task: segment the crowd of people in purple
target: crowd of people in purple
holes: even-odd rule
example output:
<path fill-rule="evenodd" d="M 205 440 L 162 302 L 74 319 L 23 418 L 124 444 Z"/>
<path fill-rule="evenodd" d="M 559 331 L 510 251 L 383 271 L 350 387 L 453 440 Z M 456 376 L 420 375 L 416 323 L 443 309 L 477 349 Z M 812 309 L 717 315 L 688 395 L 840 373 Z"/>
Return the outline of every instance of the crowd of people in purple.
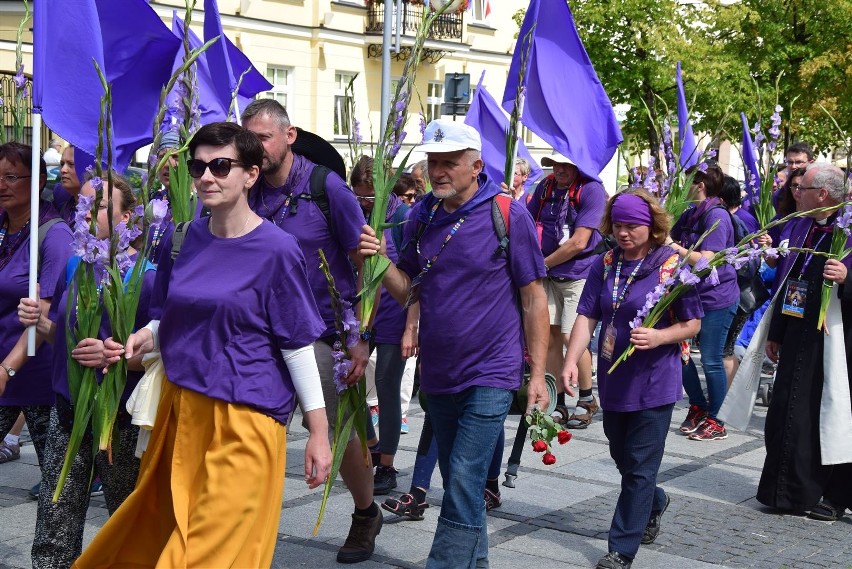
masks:
<path fill-rule="evenodd" d="M 352 363 L 345 383 L 359 382 L 373 353 L 372 375 L 379 410 L 377 428 L 368 432 L 372 460 L 365 462 L 360 441 L 353 429 L 339 471 L 354 505 L 350 531 L 336 558 L 340 564 L 369 560 L 383 525 L 382 509 L 410 520 L 423 520 L 432 472 L 439 465 L 444 492 L 427 568 L 488 568 L 487 511 L 501 506 L 499 485 L 506 416 L 518 389 L 526 383 L 526 412 L 549 407 L 546 371 L 561 379 L 553 417 L 567 428 L 586 429 L 599 412 L 622 486 L 599 569 L 629 569 L 641 545 L 655 542 L 671 498 L 656 482 L 676 404 L 686 391 L 690 408 L 678 431 L 699 445 L 728 437 L 720 411 L 737 368 L 736 345 L 745 346 L 763 312 L 770 321 L 765 354 L 777 368 L 766 424 L 766 461 L 756 496 L 767 507 L 835 522 L 852 506 L 849 429 L 826 428 L 819 415 L 839 382 L 826 389 L 824 355 L 849 361 L 852 289 L 844 287 L 850 262 L 825 256 L 846 190 L 843 171 L 815 160 L 808 144 L 789 146 L 776 193 L 777 216 L 812 211 L 757 238 L 760 246 L 789 248 L 787 257 L 767 256 L 759 273 L 780 300 L 752 306 L 740 300 L 744 286 L 741 273 L 725 263 L 675 301 L 666 317 L 651 329 L 634 323 L 648 296 L 679 267 L 699 265 L 739 241 L 738 236 L 759 229 L 737 182 L 712 161 L 691 167 L 690 207 L 674 221 L 651 192 L 627 187 L 610 197 L 594 172 L 582 172 L 569 157 L 556 153 L 541 160 L 553 172 L 531 187 L 529 163 L 518 161 L 511 189 L 483 175 L 480 133 L 463 123 L 435 120 L 427 126 L 420 149 L 428 158 L 400 177 L 387 211 L 388 228 L 379 236 L 365 223 L 375 202 L 372 158 L 360 157 L 348 175 L 317 164 L 319 153 L 293 151 L 299 134 L 280 103 L 262 98 L 244 109 L 241 125 L 213 122 L 196 131 L 189 145 L 189 170 L 199 202 L 196 219 L 178 228 L 172 222 L 132 244 L 131 255 L 147 254 L 135 331 L 123 345 L 113 340 L 106 317 L 96 338 L 80 338 L 69 353 L 79 364 L 100 370 L 126 357 L 129 369 L 124 404 L 150 361 L 159 358 L 165 375 L 156 418 L 143 454 L 138 447 L 139 429 L 121 407 L 111 454 L 92 455 L 91 432 L 79 449 L 58 500 L 53 501 L 75 417 L 69 390 L 66 325 L 76 322 L 77 302 L 70 284 L 78 263 L 71 231 L 92 219 L 83 209 L 99 191 L 112 192 L 112 224 L 129 220 L 139 198 L 119 175 L 109 187 L 76 177 L 73 147 L 62 152 L 60 185 L 41 194 L 37 299 L 28 298 L 30 177 L 46 182 L 46 170 L 30 171 L 33 148 L 12 142 L 0 146 L 0 463 L 18 459 L 24 419 L 43 473 L 33 492 L 39 503 L 31 557 L 35 568 L 122 566 L 268 566 L 272 563 L 283 496 L 287 431 L 296 411 L 306 429 L 305 482 L 313 489 L 323 484 L 332 465 L 330 437 L 337 416 L 338 394 L 335 382 L 336 315 L 319 256 L 323 252 L 341 297 L 356 305 L 364 258 L 383 254 L 391 260 L 374 318 L 349 349 Z M 402 378 L 415 358 L 421 405 L 426 413 L 409 491 L 399 494 L 394 463 L 413 386 Z M 824 280 L 835 283 L 843 335 L 839 349 L 816 326 Z M 82 534 L 94 478 L 102 486 L 110 518 L 84 551 Z M 26 326 L 36 326 L 39 344 L 35 357 L 26 356 Z M 100 238 L 110 231 L 105 199 L 94 223 Z M 613 370 L 612 362 L 632 344 L 637 351 Z M 168 198 L 169 174 L 164 168 L 158 197 Z M 850 417 L 848 370 L 840 382 L 847 408 Z M 181 143 L 169 132 L 159 152 Z M 802 313 L 791 313 L 786 295 L 793 294 Z"/>

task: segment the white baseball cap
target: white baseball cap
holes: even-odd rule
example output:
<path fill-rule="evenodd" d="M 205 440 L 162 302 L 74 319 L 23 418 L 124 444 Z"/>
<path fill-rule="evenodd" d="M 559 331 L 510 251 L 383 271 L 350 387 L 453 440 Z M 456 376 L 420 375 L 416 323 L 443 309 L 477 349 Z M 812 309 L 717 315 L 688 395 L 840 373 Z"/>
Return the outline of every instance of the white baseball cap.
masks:
<path fill-rule="evenodd" d="M 445 120 L 432 120 L 425 129 L 424 142 L 418 147 L 419 151 L 428 153 L 433 152 L 452 152 L 469 149 L 481 151 L 482 147 L 480 135 L 474 128 L 464 123 Z"/>
<path fill-rule="evenodd" d="M 551 167 L 555 164 L 561 164 L 576 165 L 571 159 L 561 154 L 554 150 L 550 156 L 547 156 L 541 159 L 541 166 L 546 167 Z"/>

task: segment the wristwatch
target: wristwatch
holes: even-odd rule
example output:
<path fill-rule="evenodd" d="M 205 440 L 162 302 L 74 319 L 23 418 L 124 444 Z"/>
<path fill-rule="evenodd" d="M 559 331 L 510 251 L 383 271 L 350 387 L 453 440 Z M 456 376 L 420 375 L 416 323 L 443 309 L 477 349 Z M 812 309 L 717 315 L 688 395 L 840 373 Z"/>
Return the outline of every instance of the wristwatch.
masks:
<path fill-rule="evenodd" d="M 9 366 L 4 363 L 3 362 L 0 366 L 1 367 L 6 370 L 8 377 L 11 378 L 15 376 L 16 372 L 16 370 L 10 366 Z"/>
<path fill-rule="evenodd" d="M 374 335 L 372 331 L 368 329 L 364 331 L 359 334 L 359 338 L 364 341 L 369 342 L 373 339 Z"/>

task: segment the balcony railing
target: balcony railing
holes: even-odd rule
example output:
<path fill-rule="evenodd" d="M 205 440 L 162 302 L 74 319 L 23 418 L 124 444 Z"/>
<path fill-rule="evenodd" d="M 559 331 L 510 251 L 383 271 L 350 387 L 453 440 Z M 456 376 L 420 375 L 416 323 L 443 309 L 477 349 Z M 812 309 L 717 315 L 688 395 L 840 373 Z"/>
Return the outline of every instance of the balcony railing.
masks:
<path fill-rule="evenodd" d="M 462 40 L 463 14 L 452 14 L 443 14 L 436 19 L 430 30 L 429 39 L 440 40 Z M 424 11 L 429 8 L 421 4 L 411 4 L 407 0 L 403 0 L 400 27 L 400 34 L 407 36 L 414 36 L 422 20 Z M 367 17 L 366 34 L 383 34 L 384 20 L 385 13 L 383 0 L 374 0 L 367 6 Z M 392 32 L 396 33 L 398 18 L 396 12 L 396 1 L 393 5 L 394 14 L 393 15 Z"/>

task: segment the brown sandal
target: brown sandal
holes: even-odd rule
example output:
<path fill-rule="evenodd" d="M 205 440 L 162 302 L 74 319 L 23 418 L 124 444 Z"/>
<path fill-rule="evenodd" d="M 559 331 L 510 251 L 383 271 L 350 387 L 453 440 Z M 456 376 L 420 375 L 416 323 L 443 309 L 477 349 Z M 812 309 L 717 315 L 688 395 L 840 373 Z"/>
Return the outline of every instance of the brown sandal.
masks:
<path fill-rule="evenodd" d="M 578 414 L 573 413 L 568 416 L 564 424 L 566 428 L 573 429 L 585 429 L 591 424 L 593 416 L 596 414 L 599 409 L 596 399 L 593 397 L 591 401 L 578 401 L 577 406 L 586 410 L 586 413 Z"/>

